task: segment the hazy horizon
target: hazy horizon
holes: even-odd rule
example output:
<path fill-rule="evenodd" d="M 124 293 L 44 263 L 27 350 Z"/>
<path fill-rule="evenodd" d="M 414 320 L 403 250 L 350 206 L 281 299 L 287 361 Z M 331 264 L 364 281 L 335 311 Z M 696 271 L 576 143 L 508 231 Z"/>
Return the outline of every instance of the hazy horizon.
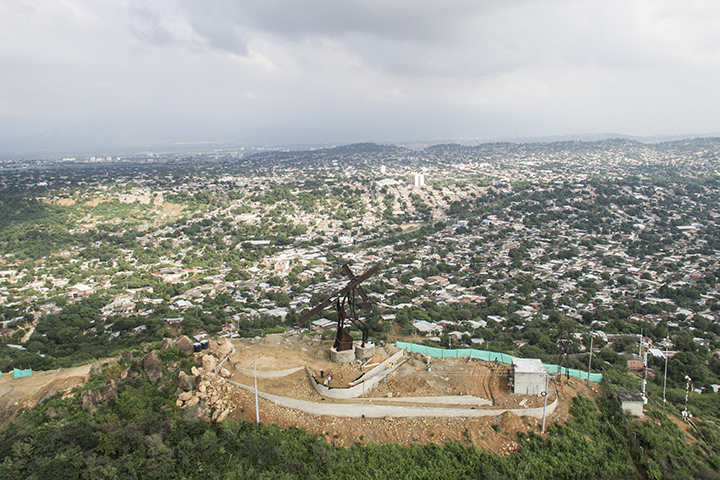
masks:
<path fill-rule="evenodd" d="M 462 0 L 439 3 L 356 1 L 338 3 L 325 0 L 293 3 L 212 0 L 199 4 L 182 0 L 167 0 L 152 4 L 136 1 L 32 0 L 0 3 L 0 157 L 166 146 L 177 144 L 318 145 L 362 142 L 397 143 L 457 139 L 535 138 L 615 135 L 634 138 L 706 136 L 720 131 L 719 100 L 715 86 L 720 78 L 720 34 L 715 24 L 720 5 L 711 1 L 683 2 L 610 1 L 599 4 L 556 0 L 504 3 Z"/>

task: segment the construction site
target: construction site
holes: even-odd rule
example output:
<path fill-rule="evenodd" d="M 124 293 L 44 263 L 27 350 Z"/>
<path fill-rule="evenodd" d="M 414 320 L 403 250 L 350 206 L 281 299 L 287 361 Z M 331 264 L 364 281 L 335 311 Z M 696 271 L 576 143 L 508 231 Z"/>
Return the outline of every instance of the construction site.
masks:
<path fill-rule="evenodd" d="M 229 417 L 303 429 L 309 433 L 321 435 L 337 446 L 351 446 L 356 443 L 375 443 L 422 444 L 455 441 L 509 455 L 518 448 L 516 432 L 533 430 L 541 433 L 544 412 L 546 425 L 569 419 L 568 409 L 579 391 L 592 398 L 600 395 L 599 384 L 557 375 L 547 375 L 547 397 L 544 388 L 534 394 L 517 394 L 513 392 L 513 367 L 502 362 L 477 360 L 470 358 L 435 358 L 399 350 L 393 345 L 375 346 L 372 357 L 344 364 L 331 361 L 328 347 L 321 342 L 320 336 L 275 334 L 262 338 L 233 340 L 234 351 L 223 364 L 228 383 L 235 387 L 230 390 L 232 410 Z M 346 393 L 367 383 L 359 395 Z M 255 408 L 255 381 L 257 385 L 259 409 Z M 377 374 L 367 378 L 375 368 Z"/>
<path fill-rule="evenodd" d="M 398 349 L 395 345 L 374 346 L 371 357 L 347 363 L 338 363 L 330 359 L 330 348 L 319 334 L 272 334 L 262 338 L 209 341 L 208 349 L 194 354 L 198 367 L 189 373 L 197 382 L 178 397 L 178 405 L 190 415 L 205 416 L 220 421 L 227 419 L 257 421 L 285 428 L 298 428 L 323 437 L 333 445 L 349 447 L 357 443 L 429 444 L 453 441 L 507 455 L 518 449 L 517 432 L 542 431 L 544 411 L 546 426 L 570 419 L 569 408 L 579 391 L 592 398 L 601 396 L 600 384 L 571 377 L 547 375 L 547 398 L 539 391 L 529 394 L 513 393 L 514 367 L 506 363 L 468 358 L 435 358 Z M 82 387 L 91 373 L 91 365 L 68 369 L 34 373 L 31 377 L 15 379 L 10 375 L 0 376 L 0 412 L 3 421 L 8 421 L 20 411 L 29 408 L 56 392 L 72 395 L 73 387 Z M 112 365 L 117 359 L 107 359 L 103 364 Z"/>

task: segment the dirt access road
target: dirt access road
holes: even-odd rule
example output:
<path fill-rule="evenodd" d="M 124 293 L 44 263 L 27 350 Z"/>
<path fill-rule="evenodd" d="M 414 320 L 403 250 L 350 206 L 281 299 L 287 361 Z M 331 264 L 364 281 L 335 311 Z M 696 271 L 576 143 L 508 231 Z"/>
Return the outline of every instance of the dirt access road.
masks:
<path fill-rule="evenodd" d="M 33 371 L 30 377 L 14 379 L 11 371 L 0 377 L 0 423 L 4 423 L 11 419 L 21 409 L 33 408 L 45 395 L 51 395 L 59 391 L 64 391 L 85 383 L 88 379 L 91 365 L 87 365 L 67 369 L 47 371 Z"/>

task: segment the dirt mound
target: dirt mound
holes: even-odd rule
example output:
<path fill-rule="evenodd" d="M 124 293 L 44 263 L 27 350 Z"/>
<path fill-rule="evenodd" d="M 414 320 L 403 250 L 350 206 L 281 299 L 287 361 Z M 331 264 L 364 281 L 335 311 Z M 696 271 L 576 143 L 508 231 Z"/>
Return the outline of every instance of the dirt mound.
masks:
<path fill-rule="evenodd" d="M 329 353 L 325 351 L 321 350 L 317 350 L 313 355 L 314 358 L 320 360 L 329 360 Z"/>
<path fill-rule="evenodd" d="M 540 431 L 542 419 L 520 416 L 509 412 L 497 415 L 477 418 L 345 418 L 314 415 L 282 407 L 260 399 L 261 421 L 284 427 L 304 428 L 308 433 L 322 435 L 333 444 L 347 446 L 357 443 L 396 443 L 406 445 L 454 441 L 506 455 L 514 453 L 519 447 L 516 434 L 521 431 Z M 432 370 L 428 373 L 423 355 L 409 354 L 404 362 L 363 397 L 379 404 L 404 397 L 471 395 L 489 400 L 498 408 L 537 408 L 543 405 L 543 397 L 512 394 L 508 384 L 510 369 L 504 365 L 495 366 L 494 362 L 472 361 L 465 359 L 431 359 Z M 234 341 L 238 351 L 232 356 L 233 363 L 251 372 L 253 360 L 258 359 L 258 370 L 281 370 L 297 366 L 305 366 L 320 379 L 321 372 L 334 372 L 332 386 L 342 388 L 340 380 L 344 374 L 345 384 L 370 368 L 361 369 L 356 365 L 339 365 L 329 361 L 329 345 L 316 342 L 311 336 L 285 337 L 278 346 L 275 341 L 247 340 Z M 279 378 L 258 378 L 259 391 L 329 405 L 343 401 L 320 397 L 311 385 L 306 372 L 302 371 Z M 569 407 L 578 390 L 593 398 L 600 396 L 599 388 L 595 383 L 590 390 L 583 382 L 572 379 L 569 385 L 552 385 L 550 391 L 559 393 L 559 402 L 556 411 L 548 417 L 548 422 L 565 422 L 569 417 Z M 243 417 L 255 421 L 254 397 L 251 392 L 237 389 L 230 394 L 237 408 L 229 418 Z M 245 385 L 252 385 L 253 379 L 236 372 L 231 379 Z M 368 362 L 369 366 L 387 358 L 379 348 Z M 386 347 L 388 354 L 395 349 Z"/>
<path fill-rule="evenodd" d="M 407 364 L 412 367 L 414 368 L 418 368 L 423 369 L 421 368 L 426 368 L 426 366 L 425 362 L 414 356 L 408 360 Z"/>
<path fill-rule="evenodd" d="M 502 430 L 509 433 L 514 434 L 524 429 L 523 420 L 519 416 L 512 412 L 507 412 L 503 413 L 500 417 L 499 425 Z"/>
<path fill-rule="evenodd" d="M 271 334 L 261 338 L 257 343 L 264 346 L 278 346 L 282 343 L 283 339 L 283 334 Z"/>
<path fill-rule="evenodd" d="M 426 380 L 414 377 L 403 377 L 391 375 L 368 395 L 368 397 L 386 397 L 390 394 L 393 397 L 407 397 L 430 396 L 436 396 L 437 392 Z"/>
<path fill-rule="evenodd" d="M 66 391 L 77 385 L 83 384 L 88 379 L 90 365 L 61 370 L 33 372 L 31 377 L 14 379 L 12 375 L 5 375 L 0 378 L 0 423 L 10 420 L 19 410 L 32 407 L 47 394 L 51 395 L 59 391 Z"/>

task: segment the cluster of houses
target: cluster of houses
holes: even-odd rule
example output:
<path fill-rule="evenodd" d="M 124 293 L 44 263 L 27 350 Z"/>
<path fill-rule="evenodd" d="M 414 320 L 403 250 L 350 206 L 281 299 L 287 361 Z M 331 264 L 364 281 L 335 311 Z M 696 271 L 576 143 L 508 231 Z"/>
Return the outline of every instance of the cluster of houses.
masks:
<path fill-rule="evenodd" d="M 51 263 L 31 268 L 7 256 L 0 272 L 0 304 L 41 319 L 52 296 L 64 295 L 70 302 L 94 293 L 115 292 L 100 313 L 105 316 L 145 315 L 162 304 L 174 312 L 164 320 L 171 326 L 182 322 L 185 311 L 220 293 L 229 293 L 240 306 L 229 311 L 223 334 L 234 335 L 238 321 L 264 315 L 282 319 L 311 307 L 312 297 L 337 290 L 346 280 L 335 273 L 337 260 L 349 262 L 357 273 L 379 263 L 384 266 L 375 280 L 384 286 L 369 293 L 388 321 L 405 307 L 420 307 L 427 302 L 473 309 L 491 295 L 504 304 L 518 304 L 514 312 L 461 322 L 416 320 L 411 323 L 416 332 L 438 342 L 443 334 L 475 346 L 485 343 L 480 333 L 488 324 L 501 327 L 513 316 L 513 328 L 522 329 L 524 323 L 542 314 L 541 299 L 548 296 L 565 316 L 581 320 L 583 314 L 635 299 L 664 304 L 664 312 L 629 319 L 693 329 L 679 319 L 700 315 L 715 323 L 718 313 L 709 307 L 720 297 L 720 290 L 714 285 L 689 305 L 678 305 L 661 295 L 661 287 L 680 288 L 692 285 L 718 266 L 717 251 L 707 247 L 706 229 L 715 227 L 720 193 L 707 186 L 698 194 L 681 193 L 683 185 L 655 185 L 649 180 L 630 186 L 619 181 L 613 198 L 630 199 L 632 204 L 609 203 L 603 211 L 607 229 L 591 231 L 582 220 L 601 193 L 592 181 L 591 168 L 605 169 L 621 180 L 628 158 L 614 150 L 601 158 L 589 154 L 580 162 L 568 155 L 565 166 L 557 168 L 558 154 L 535 158 L 514 149 L 502 164 L 459 151 L 444 155 L 418 153 L 413 162 L 425 161 L 424 182 L 408 183 L 407 178 L 418 166 L 401 161 L 362 169 L 336 162 L 312 172 L 326 184 L 325 194 L 332 188 L 355 193 L 361 206 L 340 219 L 335 212 L 343 199 L 319 199 L 314 209 L 303 210 L 298 199 L 279 200 L 277 205 L 265 205 L 256 197 L 278 185 L 288 185 L 295 196 L 303 192 L 310 173 L 299 168 L 248 177 L 235 174 L 164 179 L 138 174 L 130 188 L 112 193 L 123 202 L 133 201 L 154 210 L 159 227 L 144 227 L 138 241 L 149 251 L 168 245 L 172 246 L 155 264 L 141 264 L 133 250 L 120 249 L 123 256 L 103 267 L 125 262 L 130 266 L 114 273 L 98 272 L 99 261 L 79 258 L 82 247 L 60 251 Z M 244 278 L 229 280 L 230 264 L 188 268 L 187 257 L 198 263 L 215 242 L 224 249 L 263 251 L 262 257 L 243 263 Z M 190 212 L 181 224 L 174 224 L 161 207 L 179 195 L 206 192 L 220 196 L 241 191 L 225 203 Z M 307 227 L 290 245 L 278 245 L 272 238 L 234 238 L 233 228 L 280 223 Z M 167 299 L 147 288 L 119 288 L 122 276 L 144 271 L 159 281 L 171 284 L 194 283 L 181 294 Z M 413 240 L 400 239 L 422 226 L 418 199 L 429 208 L 436 231 Z M 535 279 L 536 291 L 524 292 L 503 286 L 508 280 L 525 276 Z M 87 184 L 85 196 L 106 195 L 123 181 L 114 186 Z M 88 275 L 76 282 L 58 272 L 69 263 Z M 646 233 L 662 248 L 637 253 Z M 451 206 L 460 204 L 473 211 L 465 217 L 451 215 Z M 597 320 L 588 330 L 603 336 L 606 324 Z M 539 213 L 553 213 L 552 220 L 539 224 L 533 218 Z M 332 326 L 327 319 L 316 319 L 313 327 L 322 330 Z M 115 224 L 116 219 L 93 219 L 94 225 Z M 290 302 L 281 305 L 272 294 L 283 294 Z M 652 352 L 666 353 L 664 346 L 650 346 Z M 197 235 L 206 241 L 203 248 L 196 248 Z M 196 225 L 195 238 L 183 228 Z M 698 332 L 697 343 L 711 342 Z M 704 213 L 702 222 L 693 220 L 699 211 Z M 385 204 L 394 213 L 390 219 L 385 214 Z"/>

